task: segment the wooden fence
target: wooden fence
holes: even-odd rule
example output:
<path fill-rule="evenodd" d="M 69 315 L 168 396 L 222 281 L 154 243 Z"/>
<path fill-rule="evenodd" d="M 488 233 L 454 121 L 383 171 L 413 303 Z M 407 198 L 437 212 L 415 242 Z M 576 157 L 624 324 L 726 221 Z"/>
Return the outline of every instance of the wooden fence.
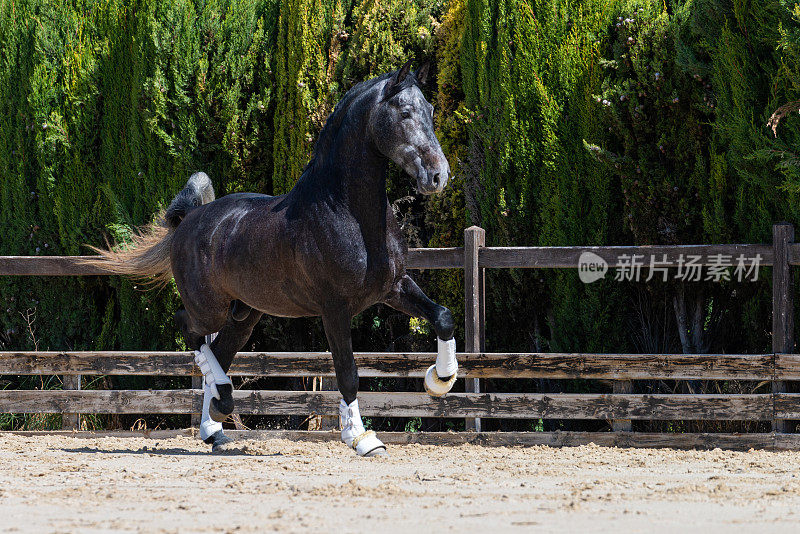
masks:
<path fill-rule="evenodd" d="M 787 421 L 800 419 L 800 394 L 786 392 L 786 380 L 800 380 L 800 355 L 792 354 L 794 343 L 792 265 L 800 265 L 800 244 L 793 244 L 793 226 L 783 223 L 774 225 L 772 245 L 754 244 L 620 247 L 485 247 L 484 231 L 476 226 L 466 229 L 464 247 L 410 250 L 407 266 L 412 269 L 465 269 L 465 352 L 459 354 L 459 376 L 466 379 L 466 393 L 452 393 L 438 400 L 420 392 L 360 392 L 361 414 L 368 416 L 466 418 L 469 428 L 480 431 L 480 418 L 537 419 L 608 419 L 614 432 L 390 433 L 387 442 L 479 442 L 493 444 L 535 444 L 566 445 L 588 443 L 631 446 L 800 448 L 800 434 L 787 434 Z M 485 268 L 576 268 L 584 252 L 592 252 L 607 262 L 610 269 L 623 267 L 634 255 L 646 269 L 653 263 L 668 268 L 683 267 L 688 256 L 699 266 L 719 266 L 721 257 L 758 257 L 760 265 L 772 267 L 773 307 L 773 347 L 769 354 L 597 354 L 485 353 Z M 65 413 L 66 425 L 74 425 L 80 413 L 151 414 L 198 414 L 202 404 L 202 390 L 81 390 L 81 375 L 199 376 L 190 352 L 0 352 L 0 375 L 63 375 L 65 390 L 0 390 L 0 413 Z M 339 393 L 330 391 L 236 391 L 234 396 L 239 414 L 276 415 L 336 415 Z M 229 373 L 233 376 L 334 376 L 333 363 L 328 353 L 244 353 L 238 355 Z M 632 394 L 632 380 L 751 380 L 771 382 L 772 391 L 759 394 Z M 481 393 L 480 380 L 486 378 L 604 379 L 614 381 L 613 393 Z M 631 420 L 722 420 L 771 421 L 772 433 L 742 433 L 664 434 L 631 432 Z M 356 358 L 361 377 L 421 377 L 436 355 L 431 353 L 357 353 Z M 76 264 L 74 257 L 0 257 L 0 275 L 50 276 L 106 275 L 102 270 Z M 288 431 L 280 434 L 316 439 L 317 434 Z"/>

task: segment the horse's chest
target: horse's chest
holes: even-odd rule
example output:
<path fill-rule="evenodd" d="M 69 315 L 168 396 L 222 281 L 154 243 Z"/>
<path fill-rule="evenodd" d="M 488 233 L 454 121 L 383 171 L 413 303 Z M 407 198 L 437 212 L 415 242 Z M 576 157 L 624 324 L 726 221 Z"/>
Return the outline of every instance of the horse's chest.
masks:
<path fill-rule="evenodd" d="M 320 297 L 347 301 L 356 310 L 383 300 L 397 278 L 404 273 L 404 243 L 394 221 L 389 220 L 386 225 L 378 223 L 366 225 L 353 218 L 348 217 L 338 223 L 314 232 L 315 239 L 305 241 L 298 257 L 314 287 L 320 288 Z"/>
<path fill-rule="evenodd" d="M 359 251 L 357 260 L 346 269 L 350 271 L 349 279 L 351 284 L 351 291 L 355 294 L 370 294 L 388 291 L 402 266 L 402 258 L 389 247 L 376 247 L 374 248 L 365 248 Z"/>
<path fill-rule="evenodd" d="M 389 254 L 378 253 L 368 259 L 367 269 L 365 279 L 365 285 L 372 286 L 377 290 L 384 291 L 388 291 L 396 277 L 399 266 L 396 257 Z"/>

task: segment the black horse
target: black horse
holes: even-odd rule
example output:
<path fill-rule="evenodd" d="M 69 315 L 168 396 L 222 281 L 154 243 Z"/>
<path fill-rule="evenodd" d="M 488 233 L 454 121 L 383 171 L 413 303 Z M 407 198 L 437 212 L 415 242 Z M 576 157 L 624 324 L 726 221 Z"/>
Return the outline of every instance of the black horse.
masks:
<path fill-rule="evenodd" d="M 314 156 L 291 192 L 277 197 L 250 193 L 230 194 L 215 201 L 210 181 L 202 172 L 194 175 L 168 208 L 162 221 L 137 237 L 132 245 L 116 250 L 97 250 L 102 256 L 88 260 L 108 270 L 130 276 L 166 281 L 174 277 L 185 308 L 176 314 L 176 320 L 206 378 L 204 421 L 200 436 L 215 446 L 227 441 L 219 423 L 233 411 L 232 386 L 225 375 L 236 353 L 243 347 L 262 314 L 289 317 L 321 316 L 335 365 L 338 387 L 344 399 L 340 405 L 344 441 L 362 455 L 381 454 L 385 448 L 372 432 L 364 432 L 357 406 L 358 374 L 352 351 L 350 319 L 371 305 L 382 302 L 402 312 L 429 320 L 439 337 L 440 355 L 425 381 L 431 394 L 444 394 L 455 378 L 452 312 L 429 299 L 405 271 L 407 245 L 386 195 L 385 173 L 391 159 L 416 180 L 417 190 L 425 195 L 443 191 L 451 170 L 434 133 L 432 109 L 417 84 L 424 83 L 427 67 L 412 73 L 408 62 L 401 69 L 356 85 L 344 96 L 326 122 L 315 147 Z M 207 349 L 202 336 L 219 333 Z"/>

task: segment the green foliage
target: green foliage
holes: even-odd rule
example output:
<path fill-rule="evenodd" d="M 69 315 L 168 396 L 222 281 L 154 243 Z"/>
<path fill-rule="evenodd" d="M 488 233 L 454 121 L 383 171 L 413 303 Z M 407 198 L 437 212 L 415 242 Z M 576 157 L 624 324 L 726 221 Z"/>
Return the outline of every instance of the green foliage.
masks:
<path fill-rule="evenodd" d="M 713 107 L 713 96 L 701 65 L 679 63 L 681 49 L 686 46 L 680 39 L 680 24 L 670 19 L 666 11 L 645 2 L 634 2 L 620 9 L 609 37 L 613 57 L 603 62 L 607 70 L 602 93 L 596 97 L 598 107 L 604 109 L 615 135 L 606 148 L 590 147 L 620 179 L 626 226 L 639 244 L 686 244 L 700 242 L 703 236 L 702 204 L 698 200 L 709 174 L 708 147 L 711 132 L 709 122 Z"/>
<path fill-rule="evenodd" d="M 491 2 L 469 1 L 466 6 L 465 34 L 461 57 L 465 108 L 459 111 L 468 133 L 464 171 L 466 202 L 472 221 L 486 228 L 489 245 L 560 245 L 609 243 L 617 238 L 619 224 L 615 217 L 614 179 L 582 150 L 582 138 L 600 135 L 606 126 L 591 105 L 591 95 L 598 90 L 602 81 L 599 50 L 611 18 L 614 1 L 577 1 Z M 619 342 L 619 328 L 608 320 L 607 288 L 583 286 L 574 271 L 562 273 L 512 272 L 492 273 L 488 332 L 506 348 L 574 350 L 579 347 L 612 348 Z M 521 328 L 527 336 L 513 335 Z"/>

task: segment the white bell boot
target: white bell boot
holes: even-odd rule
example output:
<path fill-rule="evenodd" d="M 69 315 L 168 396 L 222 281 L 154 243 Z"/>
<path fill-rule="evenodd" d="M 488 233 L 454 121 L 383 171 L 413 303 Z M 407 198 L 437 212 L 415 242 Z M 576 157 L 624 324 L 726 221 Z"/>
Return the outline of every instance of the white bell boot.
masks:
<path fill-rule="evenodd" d="M 430 395 L 434 397 L 439 397 L 443 396 L 451 390 L 457 378 L 458 365 L 456 357 L 456 344 L 454 339 L 443 341 L 437 337 L 438 347 L 438 351 L 436 363 L 427 370 L 424 381 L 425 390 Z M 446 381 L 440 379 L 440 377 L 447 377 Z"/>
<path fill-rule="evenodd" d="M 213 394 L 211 388 L 204 383 L 203 392 L 203 405 L 199 432 L 201 440 L 205 441 L 212 437 L 217 432 L 222 431 L 223 427 L 222 423 L 214 421 L 209 414 L 209 407 Z"/>
<path fill-rule="evenodd" d="M 209 410 L 213 393 L 210 386 L 204 384 L 204 388 L 203 405 L 199 433 L 201 440 L 208 444 L 212 444 L 212 451 L 223 445 L 232 441 L 231 439 L 224 434 L 222 423 L 215 421 L 210 417 Z"/>
<path fill-rule="evenodd" d="M 365 431 L 360 414 L 357 399 L 348 405 L 342 398 L 339 406 L 342 441 L 349 447 L 353 448 L 359 456 L 387 456 L 386 447 L 376 436 L 374 431 Z"/>

